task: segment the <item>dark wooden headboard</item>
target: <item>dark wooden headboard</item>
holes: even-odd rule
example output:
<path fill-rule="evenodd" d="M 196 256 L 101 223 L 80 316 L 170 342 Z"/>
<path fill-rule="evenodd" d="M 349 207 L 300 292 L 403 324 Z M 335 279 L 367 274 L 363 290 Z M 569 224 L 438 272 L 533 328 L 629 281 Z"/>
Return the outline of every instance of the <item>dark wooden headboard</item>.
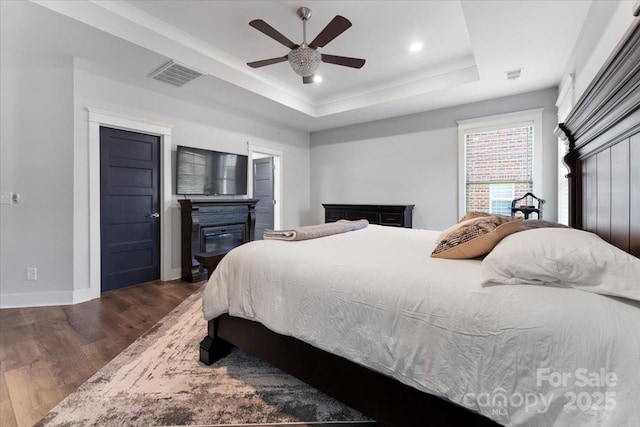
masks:
<path fill-rule="evenodd" d="M 558 125 L 556 135 L 564 139 L 568 148 L 564 161 L 569 171 L 569 220 L 571 226 L 593 232 L 614 245 L 640 258 L 640 23 L 637 18 L 634 23 L 564 122 Z"/>

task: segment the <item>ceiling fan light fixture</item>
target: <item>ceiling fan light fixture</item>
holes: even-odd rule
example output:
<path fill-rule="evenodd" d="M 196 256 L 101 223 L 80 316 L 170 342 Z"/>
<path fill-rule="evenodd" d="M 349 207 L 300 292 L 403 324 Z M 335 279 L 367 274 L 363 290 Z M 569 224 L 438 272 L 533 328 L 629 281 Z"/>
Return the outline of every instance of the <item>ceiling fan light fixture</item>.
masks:
<path fill-rule="evenodd" d="M 316 49 L 324 47 L 338 36 L 352 26 L 351 21 L 337 14 L 311 42 L 307 44 L 306 31 L 306 22 L 311 16 L 311 10 L 302 6 L 297 12 L 303 23 L 303 42 L 299 45 L 294 43 L 274 28 L 261 19 L 255 19 L 249 22 L 249 25 L 276 41 L 289 48 L 290 52 L 284 56 L 246 63 L 252 68 L 256 68 L 288 61 L 291 67 L 296 74 L 302 77 L 303 84 L 309 84 L 315 82 L 314 75 L 321 62 L 359 69 L 363 67 L 366 61 L 364 59 L 322 54 Z"/>
<path fill-rule="evenodd" d="M 313 75 L 321 63 L 321 54 L 315 49 L 305 46 L 301 46 L 291 51 L 288 55 L 288 60 L 293 71 L 300 76 L 307 77 Z"/>

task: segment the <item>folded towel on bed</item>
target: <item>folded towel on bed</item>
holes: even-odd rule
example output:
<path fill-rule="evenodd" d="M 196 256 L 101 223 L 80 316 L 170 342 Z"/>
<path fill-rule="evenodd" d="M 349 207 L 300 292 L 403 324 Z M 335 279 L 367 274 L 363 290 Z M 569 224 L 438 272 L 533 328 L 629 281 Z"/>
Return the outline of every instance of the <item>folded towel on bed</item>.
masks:
<path fill-rule="evenodd" d="M 308 226 L 300 227 L 288 230 L 265 230 L 262 237 L 266 240 L 274 240 L 297 241 L 322 237 L 361 229 L 367 227 L 369 223 L 366 219 L 354 221 L 341 220 L 337 222 Z"/>

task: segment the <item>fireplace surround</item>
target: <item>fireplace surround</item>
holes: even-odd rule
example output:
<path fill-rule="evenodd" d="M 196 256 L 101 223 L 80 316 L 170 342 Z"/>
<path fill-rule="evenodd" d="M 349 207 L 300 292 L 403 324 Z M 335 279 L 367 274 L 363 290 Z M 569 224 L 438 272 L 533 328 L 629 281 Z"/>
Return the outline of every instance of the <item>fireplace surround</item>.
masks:
<path fill-rule="evenodd" d="M 257 199 L 202 200 L 179 199 L 181 214 L 181 276 L 183 280 L 194 282 L 205 280 L 207 276 L 196 259 L 196 255 L 204 253 L 217 253 L 221 257 L 235 247 L 247 242 L 254 240 L 255 218 L 255 206 L 258 201 Z"/>

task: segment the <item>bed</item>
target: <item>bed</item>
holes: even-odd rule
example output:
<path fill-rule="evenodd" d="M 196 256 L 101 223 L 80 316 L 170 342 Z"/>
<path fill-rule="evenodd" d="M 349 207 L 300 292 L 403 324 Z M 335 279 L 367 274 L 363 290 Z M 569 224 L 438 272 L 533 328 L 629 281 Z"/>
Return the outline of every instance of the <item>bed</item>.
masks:
<path fill-rule="evenodd" d="M 228 354 L 232 345 L 245 349 L 375 419 L 381 425 L 560 425 L 640 425 L 637 408 L 640 343 L 636 325 L 640 324 L 640 305 L 636 301 L 560 287 L 524 286 L 483 286 L 479 278 L 483 260 L 438 260 L 427 257 L 440 233 L 427 231 L 390 229 L 371 225 L 365 229 L 308 242 L 311 252 L 335 254 L 328 258 L 317 255 L 303 262 L 289 242 L 257 242 L 235 249 L 221 263 L 212 279 L 220 282 L 205 291 L 208 332 L 200 347 L 200 360 L 209 364 Z M 636 257 L 640 257 L 640 72 L 640 30 L 636 23 L 556 133 L 568 142 L 565 162 L 569 170 L 571 226 L 593 232 L 609 243 Z M 574 393 L 574 405 L 580 409 L 568 415 L 562 410 L 567 400 L 544 400 L 551 392 Z M 269 257 L 277 252 L 291 257 L 282 277 L 267 268 L 277 263 Z M 428 264 L 436 271 L 433 281 L 418 283 L 417 278 Z M 501 405 L 501 396 L 512 397 L 519 392 L 524 399 L 521 405 Z M 309 284 L 295 265 L 303 265 L 319 282 Z M 541 398 L 525 409 L 527 393 L 540 393 Z M 361 266 L 355 279 L 348 277 L 347 264 Z M 492 404 L 484 405 L 478 395 L 487 390 Z M 276 287 L 261 286 L 258 281 L 270 276 Z M 264 306 L 253 306 L 252 301 L 264 298 L 271 302 Z M 329 302 L 320 302 L 320 293 L 333 295 Z M 405 296 L 423 293 L 424 299 L 415 300 Z M 343 281 L 357 282 L 356 288 L 346 288 Z M 323 272 L 320 264 L 329 262 L 333 268 Z M 406 342 L 420 340 L 419 351 Z M 371 285 L 383 278 L 387 288 Z M 544 359 L 549 353 L 558 356 L 552 361 Z M 394 262 L 395 273 L 384 266 Z M 294 283 L 303 283 L 302 290 L 295 290 Z M 578 401 L 581 397 L 603 401 Z"/>

